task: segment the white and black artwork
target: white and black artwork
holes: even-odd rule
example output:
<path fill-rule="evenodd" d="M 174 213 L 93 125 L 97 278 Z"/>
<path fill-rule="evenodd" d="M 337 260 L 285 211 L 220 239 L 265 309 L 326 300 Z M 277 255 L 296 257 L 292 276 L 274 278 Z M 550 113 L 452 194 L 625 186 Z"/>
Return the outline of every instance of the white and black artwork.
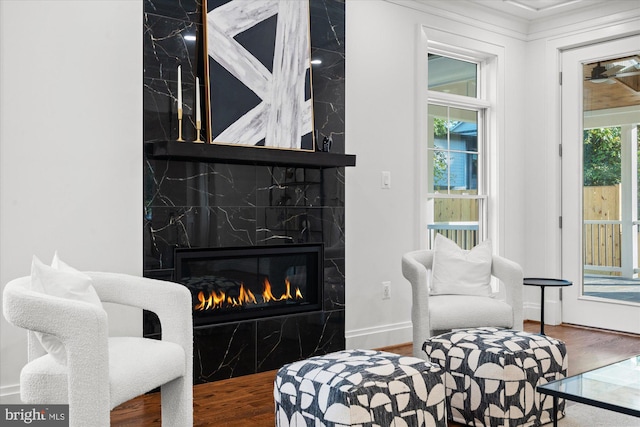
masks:
<path fill-rule="evenodd" d="M 206 36 L 208 91 L 208 125 L 211 142 L 229 144 L 301 150 L 314 150 L 311 85 L 309 25 L 309 2 L 284 0 L 208 0 L 204 5 L 206 12 L 205 28 Z"/>

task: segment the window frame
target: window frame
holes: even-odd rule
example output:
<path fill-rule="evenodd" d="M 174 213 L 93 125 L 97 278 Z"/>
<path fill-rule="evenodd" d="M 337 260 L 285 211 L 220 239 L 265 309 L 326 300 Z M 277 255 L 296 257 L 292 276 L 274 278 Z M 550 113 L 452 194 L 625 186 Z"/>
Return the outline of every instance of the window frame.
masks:
<path fill-rule="evenodd" d="M 426 134 L 424 140 L 426 145 L 423 151 L 425 155 L 423 176 L 426 178 L 425 183 L 427 191 L 422 193 L 425 201 L 422 205 L 424 209 L 421 233 L 425 235 L 425 246 L 431 249 L 435 233 L 429 237 L 429 225 L 434 223 L 433 218 L 435 201 L 439 199 L 469 199 L 478 201 L 478 227 L 476 239 L 478 243 L 486 239 L 489 235 L 488 207 L 489 203 L 489 188 L 488 163 L 489 159 L 487 126 L 491 112 L 491 103 L 486 98 L 486 91 L 487 69 L 484 55 L 473 56 L 466 52 L 461 54 L 459 50 L 428 46 L 426 54 L 428 64 L 428 55 L 433 54 L 476 64 L 476 97 L 453 94 L 428 89 L 428 66 L 426 76 L 426 109 L 427 119 Z M 433 164 L 426 159 L 430 159 L 429 152 L 433 150 L 429 147 L 433 133 L 433 124 L 429 117 L 429 109 L 431 105 L 475 111 L 477 115 L 477 137 L 478 173 L 477 194 L 451 194 L 449 187 L 446 193 L 437 192 L 434 188 L 432 168 Z"/>

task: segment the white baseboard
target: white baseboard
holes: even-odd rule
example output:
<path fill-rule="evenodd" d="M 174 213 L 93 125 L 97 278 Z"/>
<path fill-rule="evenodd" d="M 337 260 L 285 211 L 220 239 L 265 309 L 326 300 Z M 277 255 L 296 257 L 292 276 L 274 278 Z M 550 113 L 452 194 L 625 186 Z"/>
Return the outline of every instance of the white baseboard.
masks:
<path fill-rule="evenodd" d="M 20 388 L 19 384 L 9 386 L 4 386 L 0 387 L 0 404 L 21 404 L 20 395 Z"/>
<path fill-rule="evenodd" d="M 526 301 L 523 305 L 523 317 L 525 320 L 540 321 L 540 303 L 526 303 Z"/>
<path fill-rule="evenodd" d="M 345 331 L 346 345 L 346 349 L 375 349 L 390 346 L 408 343 L 412 343 L 412 322 L 403 322 L 401 323 L 386 325 L 376 327 Z"/>
<path fill-rule="evenodd" d="M 558 325 L 562 323 L 561 308 L 561 301 L 546 301 L 545 303 L 545 324 L 552 325 Z M 531 320 L 540 322 L 541 314 L 541 307 L 540 303 L 525 302 L 523 306 L 523 316 L 525 320 Z"/>

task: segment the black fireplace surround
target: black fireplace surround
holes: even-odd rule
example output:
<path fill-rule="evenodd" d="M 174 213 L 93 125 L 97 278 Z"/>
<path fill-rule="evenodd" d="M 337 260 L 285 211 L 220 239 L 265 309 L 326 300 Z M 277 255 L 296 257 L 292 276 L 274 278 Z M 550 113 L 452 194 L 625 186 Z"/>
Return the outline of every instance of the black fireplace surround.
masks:
<path fill-rule="evenodd" d="M 319 269 L 318 301 L 298 304 L 293 313 L 267 311 L 265 316 L 236 318 L 232 308 L 218 320 L 194 312 L 194 383 L 198 384 L 276 369 L 289 362 L 345 348 L 345 166 L 327 163 L 325 157 L 345 153 L 345 0 L 310 0 L 311 58 L 319 60 L 312 68 L 314 130 L 334 141 L 329 153 L 297 153 L 305 162 L 290 162 L 287 156 L 258 161 L 250 154 L 259 149 L 235 149 L 231 158 L 208 146 L 199 148 L 211 158 L 201 160 L 198 155 L 176 156 L 171 152 L 164 153 L 144 151 L 143 221 L 144 277 L 178 281 L 179 263 L 176 256 L 180 251 L 242 248 L 263 250 L 278 246 L 322 245 L 324 249 Z M 181 64 L 184 105 L 192 106 L 196 74 L 204 82 L 202 45 L 188 41 L 194 36 L 201 41 L 202 27 L 202 0 L 144 0 L 143 45 L 144 87 L 143 102 L 144 145 L 157 149 L 165 147 L 173 149 L 177 135 L 176 104 L 177 66 Z M 187 141 L 195 139 L 194 110 L 184 107 L 183 136 Z M 162 328 L 152 314 L 144 313 L 144 336 L 158 337 Z M 285 291 L 272 292 L 279 299 Z M 199 303 L 196 292 L 194 306 Z"/>

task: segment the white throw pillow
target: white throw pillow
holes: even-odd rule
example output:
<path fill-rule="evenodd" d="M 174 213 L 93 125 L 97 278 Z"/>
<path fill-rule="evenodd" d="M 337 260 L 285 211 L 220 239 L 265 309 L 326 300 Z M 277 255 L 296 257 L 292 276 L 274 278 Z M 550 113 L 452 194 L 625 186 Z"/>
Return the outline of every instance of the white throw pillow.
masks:
<path fill-rule="evenodd" d="M 463 295 L 492 296 L 491 279 L 492 247 L 490 240 L 486 240 L 470 250 L 463 250 L 453 241 L 438 233 L 435 238 L 432 271 L 431 294 L 435 295 L 454 294 Z"/>
<path fill-rule="evenodd" d="M 59 259 L 56 252 L 51 268 L 44 264 L 34 255 L 31 268 L 31 286 L 32 290 L 52 296 L 90 303 L 102 308 L 102 304 L 92 284 L 91 278 L 87 275 L 71 267 Z M 51 335 L 35 332 L 45 350 L 59 363 L 66 365 L 66 353 L 63 343 L 56 337 Z"/>

